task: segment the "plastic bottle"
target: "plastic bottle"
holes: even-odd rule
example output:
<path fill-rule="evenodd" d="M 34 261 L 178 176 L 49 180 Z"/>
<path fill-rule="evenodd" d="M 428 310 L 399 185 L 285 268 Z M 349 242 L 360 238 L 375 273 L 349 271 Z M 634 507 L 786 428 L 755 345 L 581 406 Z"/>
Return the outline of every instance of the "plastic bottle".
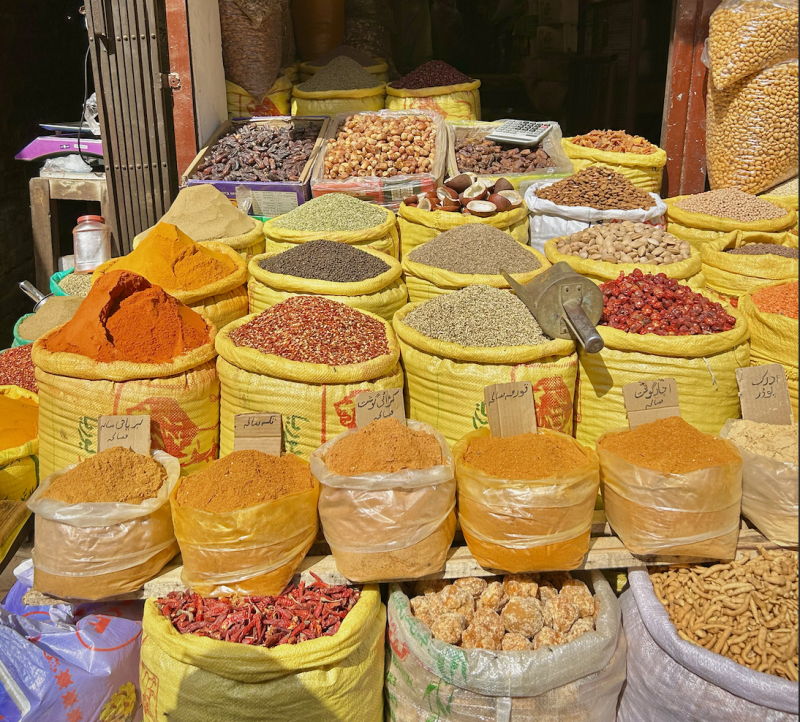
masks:
<path fill-rule="evenodd" d="M 103 263 L 111 258 L 110 228 L 104 224 L 104 217 L 95 215 L 87 215 L 78 218 L 78 224 L 73 230 L 73 234 L 75 261 L 75 272 L 84 272 L 93 270 Z"/>

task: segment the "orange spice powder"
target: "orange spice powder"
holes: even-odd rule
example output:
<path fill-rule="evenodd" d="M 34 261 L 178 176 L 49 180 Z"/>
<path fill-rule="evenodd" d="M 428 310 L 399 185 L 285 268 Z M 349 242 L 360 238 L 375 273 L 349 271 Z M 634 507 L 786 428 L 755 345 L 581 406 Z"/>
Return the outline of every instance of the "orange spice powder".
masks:
<path fill-rule="evenodd" d="M 753 294 L 752 299 L 756 305 L 762 312 L 782 315 L 788 318 L 798 319 L 798 281 L 763 289 Z"/>
<path fill-rule="evenodd" d="M 531 480 L 544 479 L 561 475 L 586 464 L 587 458 L 574 443 L 567 439 L 543 433 L 528 433 L 505 438 L 489 436 L 475 438 L 469 444 L 464 456 L 464 461 L 471 466 L 495 478 L 514 480 Z"/>

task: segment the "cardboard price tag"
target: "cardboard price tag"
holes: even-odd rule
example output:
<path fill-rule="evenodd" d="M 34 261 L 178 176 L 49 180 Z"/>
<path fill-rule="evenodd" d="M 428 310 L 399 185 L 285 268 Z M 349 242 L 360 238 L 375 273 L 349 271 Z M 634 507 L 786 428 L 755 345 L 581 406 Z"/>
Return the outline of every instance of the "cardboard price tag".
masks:
<path fill-rule="evenodd" d="M 785 369 L 779 363 L 759 366 L 737 369 L 736 374 L 743 419 L 761 423 L 780 425 L 789 425 L 794 422 Z"/>
<path fill-rule="evenodd" d="M 490 385 L 484 388 L 484 395 L 486 408 L 491 434 L 496 437 L 505 438 L 526 433 L 535 433 L 537 428 L 535 402 L 532 384 L 528 381 Z"/>
<path fill-rule="evenodd" d="M 403 389 L 396 388 L 378 391 L 359 393 L 354 397 L 356 426 L 360 429 L 373 421 L 380 419 L 394 418 L 404 424 L 406 423 Z"/>
<path fill-rule="evenodd" d="M 151 442 L 150 427 L 150 415 L 105 415 L 98 418 L 97 448 L 99 452 L 114 447 L 123 447 L 143 455 L 149 455 Z"/>
<path fill-rule="evenodd" d="M 676 381 L 671 378 L 630 383 L 623 386 L 622 391 L 630 428 L 634 429 L 640 425 L 673 416 L 680 416 L 679 402 Z"/>
<path fill-rule="evenodd" d="M 283 427 L 281 414 L 269 412 L 237 414 L 234 419 L 234 451 L 249 450 L 255 450 L 271 455 L 280 456 L 282 451 Z"/>

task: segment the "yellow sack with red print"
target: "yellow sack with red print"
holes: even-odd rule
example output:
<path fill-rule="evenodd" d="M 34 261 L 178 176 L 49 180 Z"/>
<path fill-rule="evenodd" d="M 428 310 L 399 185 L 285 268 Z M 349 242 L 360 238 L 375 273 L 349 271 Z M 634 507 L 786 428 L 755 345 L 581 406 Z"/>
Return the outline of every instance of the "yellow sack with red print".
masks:
<path fill-rule="evenodd" d="M 288 76 L 282 75 L 277 78 L 265 96 L 259 100 L 255 98 L 242 88 L 233 82 L 226 80 L 226 90 L 228 117 L 230 119 L 272 116 L 288 116 L 290 112 L 291 93 L 293 85 Z"/>
<path fill-rule="evenodd" d="M 393 88 L 390 84 L 386 85 L 386 93 L 385 106 L 387 110 L 402 111 L 412 109 L 431 110 L 441 115 L 447 120 L 481 120 L 481 109 L 479 89 L 481 84 L 480 80 L 473 80 L 472 82 L 452 85 L 417 89 L 403 89 Z"/>

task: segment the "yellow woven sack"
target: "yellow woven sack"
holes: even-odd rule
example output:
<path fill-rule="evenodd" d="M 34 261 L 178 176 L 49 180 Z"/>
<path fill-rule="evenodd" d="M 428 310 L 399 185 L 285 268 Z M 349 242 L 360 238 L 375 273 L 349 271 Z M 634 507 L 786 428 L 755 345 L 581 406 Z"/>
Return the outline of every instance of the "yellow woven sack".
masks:
<path fill-rule="evenodd" d="M 393 211 L 381 207 L 387 214 L 385 222 L 372 228 L 356 231 L 299 231 L 277 227 L 273 224 L 280 216 L 264 222 L 264 231 L 267 246 L 266 250 L 271 252 L 286 250 L 296 244 L 302 243 L 313 240 L 328 240 L 342 242 L 361 248 L 366 246 L 378 251 L 397 258 L 400 246 L 396 219 Z"/>
<path fill-rule="evenodd" d="M 379 85 L 371 88 L 348 90 L 302 91 L 299 86 L 295 86 L 292 91 L 292 97 L 291 112 L 292 116 L 334 116 L 339 113 L 357 113 L 367 111 L 377 111 L 384 108 L 385 86 Z"/>
<path fill-rule="evenodd" d="M 55 471 L 83 460 L 97 452 L 97 418 L 102 415 L 151 415 L 151 448 L 161 450 L 178 459 L 184 474 L 198 470 L 217 458 L 219 430 L 219 382 L 213 360 L 216 355 L 214 344 L 216 329 L 211 326 L 209 342 L 165 364 L 139 364 L 127 362 L 102 363 L 77 354 L 48 351 L 43 347 L 53 330 L 35 342 L 32 355 L 39 392 L 39 456 L 41 477 L 45 478 Z"/>
<path fill-rule="evenodd" d="M 577 369 L 577 357 L 573 341 L 555 340 L 534 346 L 483 348 L 468 348 L 426 337 L 403 322 L 404 317 L 420 304 L 412 302 L 396 313 L 393 325 L 398 338 L 407 379 L 408 418 L 428 423 L 444 435 L 451 446 L 467 433 L 488 424 L 484 400 L 484 386 L 515 381 L 532 381 L 537 407 L 537 422 L 539 426 L 570 434 L 572 430 L 573 402 Z"/>
<path fill-rule="evenodd" d="M 243 722 L 383 722 L 384 644 L 386 613 L 377 585 L 368 585 L 336 634 L 295 645 L 282 645 L 272 648 L 221 641 L 178 632 L 159 611 L 153 598 L 145 602 L 140 667 L 141 694 L 144 722 L 207 722 L 211 720 L 234 720 Z"/>
<path fill-rule="evenodd" d="M 598 354 L 580 353 L 576 417 L 576 438 L 580 443 L 592 445 L 606 430 L 628 426 L 628 422 L 622 395 L 622 386 L 636 381 L 674 378 L 677 384 L 681 414 L 686 421 L 707 433 L 718 433 L 728 418 L 738 418 L 739 410 L 738 387 L 735 376 L 735 369 L 750 366 L 749 330 L 745 317 L 724 303 L 727 312 L 738 320 L 732 330 L 709 335 L 659 337 L 653 334 L 639 335 L 600 325 L 598 329 L 605 342 L 605 348 Z M 713 294 L 697 291 L 713 300 Z"/>
<path fill-rule="evenodd" d="M 797 213 L 787 208 L 787 215 L 778 218 L 753 221 L 740 221 L 688 211 L 680 208 L 677 204 L 688 196 L 679 196 L 663 200 L 667 206 L 667 213 L 668 231 L 673 232 L 669 225 L 674 223 L 678 228 L 682 227 L 704 231 L 728 233 L 732 231 L 757 231 L 774 233 L 786 230 L 794 226 L 797 221 Z M 700 235 L 699 240 L 712 238 Z M 691 242 L 692 238 L 685 238 Z M 684 238 L 676 233 L 679 237 Z"/>
<path fill-rule="evenodd" d="M 17 501 L 26 500 L 36 488 L 38 483 L 38 461 L 36 457 L 39 449 L 39 442 L 38 437 L 21 446 L 0 450 L 0 500 L 12 500 Z M 38 395 L 16 386 L 6 385 L 0 385 L 0 395 L 13 399 L 26 399 L 38 402 Z"/>
<path fill-rule="evenodd" d="M 388 80 L 388 64 L 381 58 L 376 57 L 375 59 L 377 62 L 373 65 L 364 67 L 364 69 L 376 77 L 375 78 L 385 84 Z M 300 63 L 299 72 L 300 83 L 304 82 L 321 70 L 322 66 L 316 66 L 309 62 Z"/>
<path fill-rule="evenodd" d="M 389 110 L 400 111 L 411 109 L 431 110 L 441 115 L 447 120 L 481 120 L 481 107 L 479 90 L 481 83 L 478 79 L 472 82 L 446 86 L 416 89 L 396 89 L 387 84 L 386 91 L 385 107 Z"/>
<path fill-rule="evenodd" d="M 320 295 L 331 300 L 338 301 L 357 309 L 370 312 L 390 321 L 394 315 L 407 301 L 407 289 L 400 277 L 403 269 L 397 259 L 364 246 L 364 251 L 383 260 L 391 268 L 378 276 L 358 282 L 343 283 L 304 278 L 270 272 L 260 267 L 260 262 L 279 253 L 274 251 L 254 257 L 249 264 L 250 279 L 248 283 L 248 294 L 251 313 L 258 313 L 295 295 Z"/>
<path fill-rule="evenodd" d="M 798 319 L 789 318 L 779 314 L 762 312 L 754 302 L 751 291 L 739 298 L 738 310 L 748 321 L 751 336 L 750 345 L 751 349 L 750 366 L 778 363 L 783 366 L 786 372 L 794 418 L 798 419 Z M 769 283 L 752 290 L 756 291 L 768 287 L 782 284 Z"/>
<path fill-rule="evenodd" d="M 562 146 L 566 154 L 572 161 L 576 172 L 592 165 L 599 165 L 621 174 L 627 178 L 634 185 L 648 192 L 657 193 L 661 192 L 663 169 L 667 160 L 666 151 L 657 147 L 654 153 L 643 154 L 612 152 L 580 146 L 573 143 L 571 138 L 562 138 Z"/>
<path fill-rule="evenodd" d="M 386 329 L 389 346 L 389 353 L 366 362 L 335 367 L 319 364 L 296 362 L 247 347 L 237 347 L 229 338 L 230 333 L 256 316 L 252 314 L 234 322 L 220 332 L 216 341 L 219 357 L 217 365 L 221 387 L 220 414 L 221 426 L 220 457 L 233 451 L 234 416 L 243 413 L 268 411 L 283 414 L 285 450 L 307 460 L 311 452 L 329 439 L 355 426 L 355 396 L 360 392 L 404 387 L 404 377 L 399 362 L 400 351 L 394 334 L 389 323 L 377 315 L 363 312 L 381 322 Z"/>
<path fill-rule="evenodd" d="M 400 230 L 402 258 L 419 245 L 431 240 L 439 234 L 470 223 L 479 223 L 496 228 L 506 233 L 523 245 L 528 245 L 529 231 L 528 212 L 524 205 L 517 209 L 498 213 L 491 217 L 483 218 L 444 211 L 425 211 L 402 203 L 399 208 L 397 221 Z"/>
<path fill-rule="evenodd" d="M 228 117 L 231 121 L 235 118 L 245 118 L 271 116 L 289 116 L 291 95 L 293 85 L 291 80 L 286 74 L 277 78 L 267 93 L 262 99 L 258 100 L 236 84 L 226 80 L 226 92 Z"/>
<path fill-rule="evenodd" d="M 468 274 L 458 273 L 411 261 L 407 255 L 403 260 L 402 266 L 411 303 L 421 302 L 440 295 L 454 292 L 471 285 L 486 285 L 497 288 L 509 288 L 508 283 L 502 275 Z M 511 274 L 520 283 L 526 283 L 552 266 L 543 255 L 529 246 L 524 246 L 539 261 L 540 267 L 527 273 Z"/>
<path fill-rule="evenodd" d="M 732 255 L 724 251 L 755 243 L 764 244 L 784 245 L 779 241 L 787 241 L 795 237 L 788 233 L 763 233 L 750 231 L 736 233 L 733 238 L 729 235 L 702 245 L 701 250 L 702 268 L 708 288 L 729 297 L 738 297 L 770 281 L 786 282 L 798 279 L 798 260 L 769 254 L 761 255 Z"/>
<path fill-rule="evenodd" d="M 252 256 L 264 252 L 265 248 L 264 229 L 264 224 L 256 218 L 252 218 L 253 224 L 252 230 L 245 234 L 227 238 L 217 239 L 210 241 L 197 241 L 202 244 L 223 244 L 236 251 L 247 262 Z M 135 236 L 131 247 L 136 248 L 143 239 L 148 235 L 152 228 L 150 228 Z"/>

